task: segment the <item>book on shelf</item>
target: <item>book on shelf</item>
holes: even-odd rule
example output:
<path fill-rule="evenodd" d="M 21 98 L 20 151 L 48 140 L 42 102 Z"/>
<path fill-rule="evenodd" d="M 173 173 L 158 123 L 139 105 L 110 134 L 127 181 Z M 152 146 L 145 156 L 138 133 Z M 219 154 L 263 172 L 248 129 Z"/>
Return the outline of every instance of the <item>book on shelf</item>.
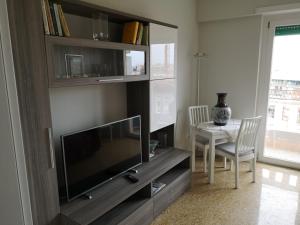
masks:
<path fill-rule="evenodd" d="M 63 32 L 64 36 L 69 37 L 70 35 L 70 33 L 67 22 L 62 9 L 62 7 L 59 3 L 58 7 L 59 15 L 60 19 Z"/>
<path fill-rule="evenodd" d="M 47 15 L 46 8 L 46 4 L 44 0 L 41 0 L 42 11 L 43 21 L 45 34 L 50 35 L 50 31 L 49 26 Z"/>
<path fill-rule="evenodd" d="M 136 43 L 137 45 L 141 45 L 142 43 L 143 30 L 143 26 L 144 27 L 142 23 L 139 23 L 139 26 L 137 36 Z"/>
<path fill-rule="evenodd" d="M 70 36 L 70 32 L 61 4 L 55 1 L 47 0 L 41 0 L 42 2 L 42 8 L 44 27 L 45 33 L 46 35 L 63 36 Z"/>
<path fill-rule="evenodd" d="M 144 45 L 149 45 L 149 26 L 147 25 L 148 26 L 144 26 L 143 31 L 141 44 Z"/>
<path fill-rule="evenodd" d="M 49 4 L 51 16 L 54 29 L 54 35 L 59 36 L 57 24 L 56 19 L 55 11 L 54 7 L 54 3 L 51 1 L 49 1 Z"/>
<path fill-rule="evenodd" d="M 129 22 L 124 24 L 122 39 L 122 42 L 125 43 L 132 44 L 136 44 L 138 30 L 139 28 L 139 22 L 135 21 L 131 22 Z"/>
<path fill-rule="evenodd" d="M 51 35 L 55 35 L 55 31 L 54 29 L 52 17 L 50 9 L 49 1 L 47 0 L 43 0 L 45 3 L 45 7 L 46 11 L 47 19 L 48 24 L 50 33 Z"/>
<path fill-rule="evenodd" d="M 58 7 L 57 3 L 53 3 L 54 10 L 56 23 L 57 23 L 58 34 L 59 36 L 63 36 L 61 22 L 60 23 L 60 18 L 59 14 Z"/>

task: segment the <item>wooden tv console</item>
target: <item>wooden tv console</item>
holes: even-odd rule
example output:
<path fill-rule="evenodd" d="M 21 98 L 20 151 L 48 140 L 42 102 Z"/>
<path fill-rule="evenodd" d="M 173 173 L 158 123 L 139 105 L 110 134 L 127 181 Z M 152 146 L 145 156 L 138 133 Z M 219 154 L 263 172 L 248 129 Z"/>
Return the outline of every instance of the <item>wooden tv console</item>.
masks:
<path fill-rule="evenodd" d="M 136 183 L 130 183 L 123 175 L 101 186 L 92 192 L 93 198 L 89 200 L 81 198 L 75 200 L 62 206 L 61 214 L 59 218 L 58 224 L 71 225 L 110 225 L 114 224 L 131 225 L 143 225 L 150 224 L 153 220 L 158 215 L 173 202 L 190 187 L 191 179 L 190 152 L 174 148 L 160 149 L 157 154 L 151 161 L 144 163 L 137 168 L 139 172 L 135 176 L 140 180 Z M 167 185 L 154 195 L 152 189 L 152 181 L 158 181 Z"/>

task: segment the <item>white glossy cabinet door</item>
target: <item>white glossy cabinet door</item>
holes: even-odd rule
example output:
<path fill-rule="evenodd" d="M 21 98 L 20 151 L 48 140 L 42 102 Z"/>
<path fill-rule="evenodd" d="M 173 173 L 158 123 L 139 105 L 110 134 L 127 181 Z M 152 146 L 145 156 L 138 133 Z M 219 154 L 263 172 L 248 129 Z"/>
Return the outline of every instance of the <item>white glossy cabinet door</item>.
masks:
<path fill-rule="evenodd" d="M 150 81 L 150 133 L 157 130 L 175 123 L 176 121 L 176 79 L 165 79 L 163 80 L 154 80 Z"/>
<path fill-rule="evenodd" d="M 160 25 L 150 23 L 150 80 L 159 79 L 172 78 L 176 78 L 176 67 L 177 45 L 177 29 Z"/>

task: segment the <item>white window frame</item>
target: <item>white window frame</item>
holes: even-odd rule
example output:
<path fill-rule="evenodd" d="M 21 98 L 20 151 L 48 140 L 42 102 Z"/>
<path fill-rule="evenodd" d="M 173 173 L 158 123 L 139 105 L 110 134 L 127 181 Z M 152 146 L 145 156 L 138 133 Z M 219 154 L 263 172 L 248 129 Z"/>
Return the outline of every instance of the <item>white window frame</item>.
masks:
<path fill-rule="evenodd" d="M 263 16 L 261 26 L 261 39 L 259 67 L 259 71 L 257 91 L 256 110 L 256 115 L 263 115 L 264 119 L 263 119 L 261 128 L 259 132 L 258 139 L 258 159 L 259 161 L 276 165 L 299 169 L 300 169 L 300 164 L 292 162 L 276 159 L 264 157 L 263 153 L 264 149 L 265 136 L 266 128 L 266 121 L 268 110 L 268 96 L 270 85 L 270 80 L 272 60 L 273 41 L 275 30 L 277 26 L 284 26 L 294 24 L 300 24 L 300 12 L 295 13 L 272 15 L 267 15 Z"/>

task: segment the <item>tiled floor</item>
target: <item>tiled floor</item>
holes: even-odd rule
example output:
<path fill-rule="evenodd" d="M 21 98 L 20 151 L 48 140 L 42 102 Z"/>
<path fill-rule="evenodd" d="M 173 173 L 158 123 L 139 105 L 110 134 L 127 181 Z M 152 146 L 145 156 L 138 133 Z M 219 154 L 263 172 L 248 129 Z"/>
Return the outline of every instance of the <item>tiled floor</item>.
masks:
<path fill-rule="evenodd" d="M 234 172 L 226 171 L 220 167 L 216 169 L 216 177 L 214 186 L 207 184 L 207 176 L 201 172 L 193 173 L 192 188 L 181 197 L 167 209 L 154 221 L 152 225 L 250 225 L 254 224 L 263 225 L 300 225 L 300 172 L 293 170 L 257 163 L 257 183 L 252 183 L 251 173 L 248 171 L 248 163 L 242 163 L 240 175 L 241 189 L 233 189 L 234 185 Z M 198 160 L 197 165 L 199 171 L 201 166 Z"/>

